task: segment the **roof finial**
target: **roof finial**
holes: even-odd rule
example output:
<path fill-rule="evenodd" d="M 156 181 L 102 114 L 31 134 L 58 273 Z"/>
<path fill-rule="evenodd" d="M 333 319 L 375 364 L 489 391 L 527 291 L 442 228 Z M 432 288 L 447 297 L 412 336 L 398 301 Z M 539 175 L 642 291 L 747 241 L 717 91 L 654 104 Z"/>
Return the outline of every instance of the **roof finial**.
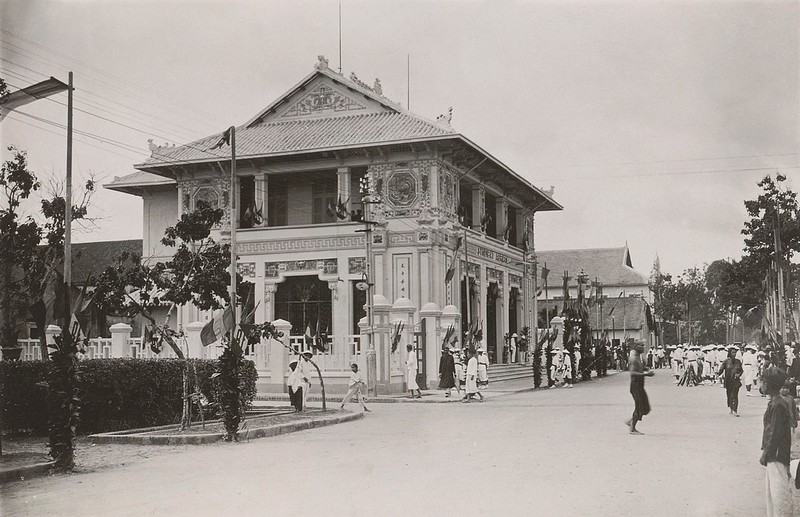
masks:
<path fill-rule="evenodd" d="M 324 70 L 328 68 L 328 59 L 323 55 L 318 55 L 318 61 L 315 65 L 315 69 L 320 71 Z"/>
<path fill-rule="evenodd" d="M 381 82 L 379 78 L 376 78 L 372 90 L 379 95 L 382 95 L 382 87 Z"/>

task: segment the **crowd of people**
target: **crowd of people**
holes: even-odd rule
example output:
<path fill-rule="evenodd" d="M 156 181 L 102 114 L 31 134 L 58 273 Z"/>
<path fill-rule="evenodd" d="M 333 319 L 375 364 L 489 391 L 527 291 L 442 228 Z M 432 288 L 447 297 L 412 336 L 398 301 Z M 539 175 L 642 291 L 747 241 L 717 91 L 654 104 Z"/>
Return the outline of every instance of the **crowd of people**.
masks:
<path fill-rule="evenodd" d="M 443 348 L 439 366 L 439 389 L 445 390 L 445 397 L 450 397 L 454 387 L 460 395 L 463 392 L 462 402 L 467 403 L 472 401 L 477 395 L 478 401 L 485 401 L 480 389 L 489 385 L 488 368 L 488 358 L 482 346 L 475 349 L 469 349 L 465 350 L 453 347 Z"/>

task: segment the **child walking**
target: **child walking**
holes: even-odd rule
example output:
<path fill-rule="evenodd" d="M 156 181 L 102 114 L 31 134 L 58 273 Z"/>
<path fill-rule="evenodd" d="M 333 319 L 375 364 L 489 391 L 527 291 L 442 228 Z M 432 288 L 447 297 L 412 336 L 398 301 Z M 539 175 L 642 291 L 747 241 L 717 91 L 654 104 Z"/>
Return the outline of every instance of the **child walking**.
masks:
<path fill-rule="evenodd" d="M 351 373 L 347 392 L 340 405 L 340 409 L 343 409 L 346 404 L 355 396 L 357 396 L 357 400 L 365 412 L 371 412 L 366 406 L 364 397 L 362 391 L 366 386 L 362 376 L 359 372 L 359 368 L 356 363 L 352 363 L 351 366 L 352 373 Z"/>

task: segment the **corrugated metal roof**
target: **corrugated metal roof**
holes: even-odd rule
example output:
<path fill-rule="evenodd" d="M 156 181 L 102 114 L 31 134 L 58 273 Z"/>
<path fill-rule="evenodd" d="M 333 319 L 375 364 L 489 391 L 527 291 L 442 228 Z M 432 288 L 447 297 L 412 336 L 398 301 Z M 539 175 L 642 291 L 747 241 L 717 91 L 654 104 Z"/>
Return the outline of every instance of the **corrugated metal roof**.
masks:
<path fill-rule="evenodd" d="M 568 271 L 572 279 L 569 285 L 576 285 L 576 278 L 582 269 L 588 276 L 588 279 L 592 281 L 596 278 L 605 285 L 645 285 L 649 282 L 647 277 L 626 264 L 629 257 L 627 247 L 599 248 L 564 250 L 536 251 L 538 265 L 541 267 L 545 265 L 551 272 L 548 278 L 552 287 L 560 284 L 563 271 Z"/>
<path fill-rule="evenodd" d="M 335 116 L 307 119 L 271 122 L 247 128 L 243 126 L 236 129 L 236 159 L 282 153 L 340 148 L 355 145 L 371 145 L 449 135 L 455 132 L 398 111 L 364 114 Z M 210 149 L 221 139 L 217 134 L 179 147 L 159 148 L 145 163 L 136 167 L 155 167 L 172 163 L 226 159 L 230 159 L 230 147 L 226 145 L 216 149 Z"/>
<path fill-rule="evenodd" d="M 147 172 L 141 171 L 135 171 L 137 172 L 121 177 L 114 177 L 113 181 L 104 185 L 105 188 L 134 187 L 153 185 L 163 185 L 176 184 L 175 180 Z"/>

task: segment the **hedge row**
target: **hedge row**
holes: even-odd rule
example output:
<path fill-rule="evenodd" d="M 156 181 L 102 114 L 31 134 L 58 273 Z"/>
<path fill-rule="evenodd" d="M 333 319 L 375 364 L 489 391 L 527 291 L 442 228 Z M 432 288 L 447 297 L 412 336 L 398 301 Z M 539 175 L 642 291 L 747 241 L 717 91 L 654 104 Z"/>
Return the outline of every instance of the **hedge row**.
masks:
<path fill-rule="evenodd" d="M 79 362 L 82 406 L 78 434 L 87 434 L 162 425 L 180 422 L 182 407 L 182 381 L 183 361 L 172 359 L 94 359 Z M 49 361 L 0 361 L 0 407 L 3 433 L 30 432 L 37 435 L 47 435 L 46 387 L 37 384 L 45 381 Z M 217 401 L 217 394 L 211 376 L 215 372 L 217 361 L 192 359 L 187 362 L 195 367 L 200 388 L 212 403 Z M 251 403 L 256 393 L 257 374 L 253 361 L 245 361 L 242 373 L 242 382 L 247 403 Z"/>

